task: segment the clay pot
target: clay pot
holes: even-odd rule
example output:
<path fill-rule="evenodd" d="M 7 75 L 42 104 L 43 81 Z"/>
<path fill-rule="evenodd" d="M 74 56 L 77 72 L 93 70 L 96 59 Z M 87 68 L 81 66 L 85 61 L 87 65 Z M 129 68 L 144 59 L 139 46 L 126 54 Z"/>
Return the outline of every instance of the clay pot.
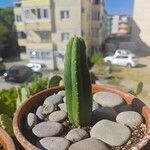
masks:
<path fill-rule="evenodd" d="M 25 122 L 25 121 L 27 114 L 35 109 L 41 104 L 42 104 L 44 99 L 50 95 L 64 89 L 63 87 L 54 87 L 56 88 L 47 89 L 43 91 L 36 94 L 23 103 L 20 108 L 19 108 L 15 114 L 13 121 L 13 127 L 16 137 L 22 146 L 27 150 L 39 150 L 37 147 L 32 144 L 32 139 L 34 139 L 33 137 L 29 137 L 26 135 L 28 135 L 27 131 L 24 130 Z M 95 93 L 101 91 L 105 91 L 115 93 L 121 96 L 128 104 L 132 104 L 133 107 L 141 114 L 142 114 L 145 119 L 147 127 L 147 131 L 144 137 L 140 141 L 139 143 L 135 145 L 132 149 L 134 150 L 138 150 L 142 148 L 144 150 L 148 150 L 147 148 L 143 148 L 146 146 L 150 148 L 150 144 L 149 146 L 148 143 L 150 140 L 150 109 L 140 100 L 134 96 L 126 92 L 119 89 L 115 89 L 111 87 L 103 85 L 93 85 L 92 88 L 92 92 Z"/>
<path fill-rule="evenodd" d="M 1 128 L 0 129 L 0 143 L 3 147 L 4 150 L 15 150 L 15 146 L 13 140 L 12 139 L 6 131 Z"/>

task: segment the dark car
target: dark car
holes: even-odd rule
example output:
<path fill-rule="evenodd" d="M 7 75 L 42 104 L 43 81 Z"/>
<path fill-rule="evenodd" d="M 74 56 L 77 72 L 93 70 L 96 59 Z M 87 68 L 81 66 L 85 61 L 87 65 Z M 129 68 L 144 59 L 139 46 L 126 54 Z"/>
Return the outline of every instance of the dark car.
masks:
<path fill-rule="evenodd" d="M 6 70 L 6 68 L 4 64 L 2 63 L 0 63 L 0 75 L 4 75 L 3 74 Z"/>
<path fill-rule="evenodd" d="M 31 78 L 32 80 L 33 73 L 32 69 L 26 66 L 15 66 L 11 67 L 5 74 L 4 72 L 4 77 L 5 81 L 19 82 L 18 83 L 20 82 L 29 81 Z"/>

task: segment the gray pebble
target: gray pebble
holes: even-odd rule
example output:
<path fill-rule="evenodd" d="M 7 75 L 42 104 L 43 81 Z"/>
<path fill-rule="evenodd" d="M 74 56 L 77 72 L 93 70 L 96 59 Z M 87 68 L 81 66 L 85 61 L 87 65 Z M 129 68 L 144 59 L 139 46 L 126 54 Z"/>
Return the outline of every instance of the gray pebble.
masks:
<path fill-rule="evenodd" d="M 52 103 L 52 104 L 56 105 L 61 103 L 62 101 L 62 96 L 57 94 L 53 95 L 50 96 L 45 99 L 44 104 Z"/>
<path fill-rule="evenodd" d="M 109 150 L 109 149 L 106 144 L 99 140 L 92 138 L 89 138 L 82 140 L 73 144 L 69 147 L 69 150 Z"/>
<path fill-rule="evenodd" d="M 37 123 L 37 116 L 33 113 L 29 113 L 27 116 L 27 124 L 29 128 L 33 128 Z"/>
<path fill-rule="evenodd" d="M 66 136 L 66 138 L 70 141 L 74 143 L 75 142 L 77 142 L 88 137 L 88 134 L 85 130 L 77 128 L 75 129 L 70 130 Z"/>
<path fill-rule="evenodd" d="M 113 93 L 107 92 L 98 92 L 93 95 L 93 99 L 99 104 L 104 107 L 114 107 L 120 105 L 124 103 L 124 100 L 118 95 Z"/>
<path fill-rule="evenodd" d="M 128 126 L 132 128 L 139 126 L 143 121 L 143 120 L 142 116 L 138 113 L 134 111 L 125 111 L 127 112 L 123 112 L 117 115 L 119 116 L 116 117 L 116 121 L 121 124 Z"/>
<path fill-rule="evenodd" d="M 49 121 L 55 122 L 59 122 L 64 121 L 67 117 L 67 113 L 63 111 L 54 111 L 56 112 L 52 112 L 49 116 Z"/>
<path fill-rule="evenodd" d="M 98 139 L 102 141 L 111 146 L 120 146 L 124 144 L 130 139 L 131 133 L 130 129 L 128 127 L 124 126 L 121 124 L 107 120 L 102 120 L 100 121 L 93 126 L 90 132 L 91 137 Z"/>
<path fill-rule="evenodd" d="M 67 110 L 66 103 L 62 103 L 57 106 L 61 109 L 60 110 L 67 112 Z"/>
<path fill-rule="evenodd" d="M 48 115 L 54 111 L 55 110 L 55 106 L 51 103 L 47 103 L 49 104 L 44 104 L 43 107 L 43 113 L 44 115 Z"/>
<path fill-rule="evenodd" d="M 63 89 L 61 92 L 60 90 L 57 94 L 61 95 L 63 98 L 65 95 L 65 91 Z"/>
<path fill-rule="evenodd" d="M 43 110 L 43 106 L 39 106 L 36 111 L 36 114 L 40 120 L 43 120 L 44 119 Z"/>
<path fill-rule="evenodd" d="M 46 121 L 48 122 L 43 122 L 36 125 L 35 126 L 32 130 L 33 133 L 38 137 L 44 137 L 55 136 L 59 134 L 63 131 L 63 127 L 60 123 L 54 122 L 50 122 Z"/>
<path fill-rule="evenodd" d="M 42 145 L 42 147 L 43 147 L 47 150 L 67 150 L 69 148 L 70 144 L 70 142 L 66 139 L 62 137 L 48 137 L 44 138 L 39 141 L 40 145 Z"/>

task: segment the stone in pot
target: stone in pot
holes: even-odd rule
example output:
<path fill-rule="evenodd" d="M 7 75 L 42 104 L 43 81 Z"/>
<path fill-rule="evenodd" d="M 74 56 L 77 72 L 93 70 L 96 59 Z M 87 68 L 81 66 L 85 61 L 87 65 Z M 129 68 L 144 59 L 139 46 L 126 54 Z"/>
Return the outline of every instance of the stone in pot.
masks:
<path fill-rule="evenodd" d="M 77 128 L 75 129 L 70 130 L 66 136 L 66 138 L 70 141 L 74 143 L 75 142 L 77 142 L 83 139 L 88 137 L 88 134 L 85 130 Z"/>

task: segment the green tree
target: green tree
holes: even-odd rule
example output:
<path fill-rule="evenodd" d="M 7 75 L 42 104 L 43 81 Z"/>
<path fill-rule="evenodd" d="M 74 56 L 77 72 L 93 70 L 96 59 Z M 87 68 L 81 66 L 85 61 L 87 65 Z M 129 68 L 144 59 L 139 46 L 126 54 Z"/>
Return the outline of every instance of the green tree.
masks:
<path fill-rule="evenodd" d="M 19 57 L 19 47 L 17 41 L 17 37 L 15 28 L 14 23 L 14 19 L 13 8 L 0 8 L 0 56 L 5 59 L 9 58 L 18 57 Z"/>

